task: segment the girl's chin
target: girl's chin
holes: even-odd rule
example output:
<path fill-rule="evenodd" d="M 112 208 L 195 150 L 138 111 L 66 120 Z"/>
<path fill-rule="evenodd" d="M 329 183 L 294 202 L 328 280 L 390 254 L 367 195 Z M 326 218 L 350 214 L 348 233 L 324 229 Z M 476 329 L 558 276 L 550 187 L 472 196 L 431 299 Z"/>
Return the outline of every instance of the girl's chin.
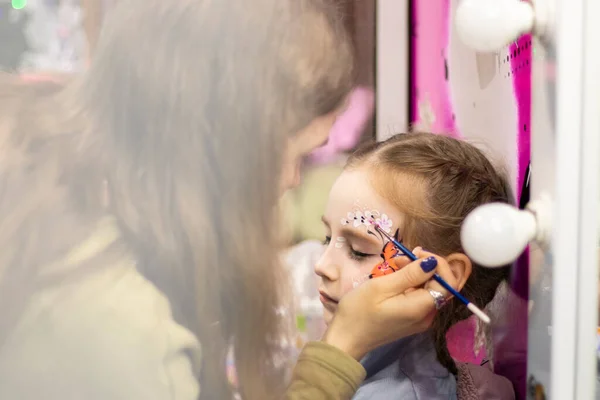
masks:
<path fill-rule="evenodd" d="M 329 326 L 331 322 L 333 319 L 334 315 L 331 311 L 325 310 L 323 312 L 323 316 L 324 322 L 326 326 Z"/>

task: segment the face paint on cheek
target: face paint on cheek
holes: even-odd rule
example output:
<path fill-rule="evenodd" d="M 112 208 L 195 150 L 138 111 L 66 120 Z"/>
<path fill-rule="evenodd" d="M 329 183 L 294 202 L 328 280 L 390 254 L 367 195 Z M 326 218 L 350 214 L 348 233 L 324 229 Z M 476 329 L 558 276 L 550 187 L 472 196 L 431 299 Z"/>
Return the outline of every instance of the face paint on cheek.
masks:
<path fill-rule="evenodd" d="M 363 283 L 370 279 L 369 277 L 372 267 L 368 265 L 364 266 L 358 268 L 358 270 L 354 272 L 350 278 L 350 283 L 345 287 L 350 287 L 351 289 L 355 289 Z"/>
<path fill-rule="evenodd" d="M 391 242 L 387 242 L 382 251 L 382 255 L 384 260 L 377 263 L 371 267 L 361 267 L 360 271 L 350 277 L 352 290 L 356 288 L 368 280 L 393 273 L 397 271 L 401 268 L 391 259 L 403 256 L 395 247 Z"/>
<path fill-rule="evenodd" d="M 387 242 L 383 247 L 381 255 L 384 261 L 376 265 L 372 270 L 368 278 L 374 278 L 390 274 L 399 270 L 400 268 L 393 259 L 397 257 L 404 256 L 395 246 L 392 242 Z"/>

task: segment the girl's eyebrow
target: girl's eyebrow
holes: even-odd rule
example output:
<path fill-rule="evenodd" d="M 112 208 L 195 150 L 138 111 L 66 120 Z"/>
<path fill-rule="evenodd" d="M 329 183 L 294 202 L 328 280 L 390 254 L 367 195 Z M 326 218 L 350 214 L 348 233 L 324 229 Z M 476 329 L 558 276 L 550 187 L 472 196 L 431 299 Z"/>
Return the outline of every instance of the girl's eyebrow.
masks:
<path fill-rule="evenodd" d="M 344 237 L 352 238 L 356 240 L 371 242 L 380 241 L 381 239 L 377 236 L 373 234 L 368 231 L 364 231 L 360 228 L 348 227 L 342 227 L 341 232 Z M 330 229 L 330 223 L 324 215 L 321 218 L 321 220 L 326 227 Z"/>

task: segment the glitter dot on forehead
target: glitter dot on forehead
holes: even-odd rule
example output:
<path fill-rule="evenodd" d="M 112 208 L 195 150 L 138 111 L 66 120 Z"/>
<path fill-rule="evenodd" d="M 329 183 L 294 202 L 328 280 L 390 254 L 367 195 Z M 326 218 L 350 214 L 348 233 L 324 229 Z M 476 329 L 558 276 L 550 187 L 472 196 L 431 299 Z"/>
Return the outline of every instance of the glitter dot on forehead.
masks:
<path fill-rule="evenodd" d="M 365 209 L 361 210 L 356 210 L 353 212 L 348 212 L 346 216 L 340 219 L 340 225 L 349 225 L 350 227 L 357 228 L 366 227 L 367 230 L 376 225 L 380 227 L 388 233 L 390 233 L 393 225 L 393 221 L 386 213 L 373 209 Z"/>

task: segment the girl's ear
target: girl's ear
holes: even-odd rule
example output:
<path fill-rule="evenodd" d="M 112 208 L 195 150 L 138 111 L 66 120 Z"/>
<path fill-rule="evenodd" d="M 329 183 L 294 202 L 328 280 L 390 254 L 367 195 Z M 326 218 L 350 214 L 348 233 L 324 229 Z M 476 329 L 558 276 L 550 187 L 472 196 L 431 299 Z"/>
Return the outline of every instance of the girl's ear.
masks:
<path fill-rule="evenodd" d="M 471 260 L 463 253 L 454 253 L 445 258 L 446 259 L 458 283 L 458 291 L 462 290 L 472 272 L 472 268 L 473 268 Z"/>

